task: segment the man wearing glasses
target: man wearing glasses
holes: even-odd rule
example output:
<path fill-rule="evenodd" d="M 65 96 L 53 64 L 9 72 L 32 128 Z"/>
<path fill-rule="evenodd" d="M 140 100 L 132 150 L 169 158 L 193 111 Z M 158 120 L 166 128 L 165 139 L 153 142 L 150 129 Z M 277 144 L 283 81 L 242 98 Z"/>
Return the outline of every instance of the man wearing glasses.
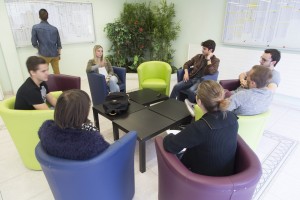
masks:
<path fill-rule="evenodd" d="M 272 78 L 267 82 L 266 89 L 270 90 L 272 94 L 274 92 L 275 92 L 280 82 L 280 74 L 279 72 L 275 70 L 275 67 L 280 60 L 281 56 L 281 52 L 276 49 L 266 49 L 261 57 L 260 61 L 260 65 L 266 67 L 267 67 L 271 70 Z M 225 93 L 225 97 L 228 98 L 238 93 L 243 96 L 244 92 L 240 92 L 246 89 L 250 89 L 249 85 L 247 81 L 247 76 L 249 76 L 251 71 L 250 69 L 250 71 L 241 73 L 239 76 L 240 84 L 241 86 L 235 90 L 234 91 L 230 91 L 226 90 Z M 188 109 L 192 116 L 195 116 L 194 111 L 194 103 L 192 103 L 187 99 L 185 99 L 185 103 Z M 248 114 L 250 113 L 244 112 Z M 269 96 L 268 99 L 270 99 Z"/>
<path fill-rule="evenodd" d="M 275 92 L 280 82 L 280 74 L 279 72 L 275 70 L 275 67 L 280 60 L 281 56 L 281 52 L 276 49 L 266 49 L 261 57 L 260 61 L 260 65 L 262 65 L 266 67 L 269 67 L 272 72 L 272 78 L 268 84 L 267 86 L 271 91 Z M 244 72 L 245 73 L 241 73 L 239 76 L 241 87 L 245 88 L 249 88 L 247 86 L 247 74 L 250 72 Z"/>

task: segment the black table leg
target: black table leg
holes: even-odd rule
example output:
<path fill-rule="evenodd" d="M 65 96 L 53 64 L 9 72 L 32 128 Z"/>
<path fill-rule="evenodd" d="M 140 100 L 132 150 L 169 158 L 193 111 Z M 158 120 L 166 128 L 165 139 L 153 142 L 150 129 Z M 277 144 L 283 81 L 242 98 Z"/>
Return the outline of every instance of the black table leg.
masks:
<path fill-rule="evenodd" d="M 119 130 L 117 126 L 113 123 L 112 126 L 113 124 L 113 133 L 114 139 L 115 141 L 119 139 Z"/>
<path fill-rule="evenodd" d="M 100 131 L 99 120 L 98 113 L 96 109 L 93 108 L 93 114 L 94 120 L 94 124 Z"/>
<path fill-rule="evenodd" d="M 140 172 L 143 173 L 146 171 L 146 160 L 145 145 L 145 141 L 139 141 L 139 158 Z"/>

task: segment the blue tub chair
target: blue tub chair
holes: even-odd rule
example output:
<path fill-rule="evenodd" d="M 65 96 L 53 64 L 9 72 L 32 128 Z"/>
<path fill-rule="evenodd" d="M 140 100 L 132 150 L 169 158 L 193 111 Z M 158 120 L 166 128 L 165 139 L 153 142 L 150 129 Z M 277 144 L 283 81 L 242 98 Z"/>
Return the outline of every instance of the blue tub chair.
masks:
<path fill-rule="evenodd" d="M 136 140 L 136 132 L 129 132 L 120 139 L 111 145 L 107 150 L 96 157 L 89 160 L 83 161 L 68 160 L 55 157 L 48 155 L 43 149 L 40 143 L 36 146 L 35 153 L 38 161 L 39 161 L 54 197 L 57 200 L 97 200 L 101 199 L 106 200 L 131 200 L 133 197 L 135 192 L 134 169 L 134 152 Z"/>
<path fill-rule="evenodd" d="M 87 73 L 88 82 L 89 82 L 90 91 L 92 99 L 93 105 L 98 105 L 104 102 L 105 97 L 108 95 L 109 91 L 109 89 L 106 83 L 105 77 L 104 75 L 93 72 L 89 72 L 91 73 Z M 126 70 L 125 68 L 117 67 L 114 66 L 113 69 L 115 74 L 117 74 L 120 80 L 119 86 L 121 92 L 126 92 Z"/>

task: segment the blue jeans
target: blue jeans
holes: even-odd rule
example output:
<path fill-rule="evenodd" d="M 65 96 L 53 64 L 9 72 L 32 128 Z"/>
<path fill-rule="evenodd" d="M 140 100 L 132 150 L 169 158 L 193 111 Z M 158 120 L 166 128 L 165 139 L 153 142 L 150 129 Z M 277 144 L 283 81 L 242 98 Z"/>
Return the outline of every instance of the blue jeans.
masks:
<path fill-rule="evenodd" d="M 176 99 L 178 96 L 181 90 L 187 90 L 191 91 L 195 96 L 196 92 L 198 86 L 201 81 L 201 79 L 199 78 L 192 78 L 194 79 L 190 79 L 186 82 L 182 81 L 179 82 L 174 86 L 170 96 L 170 98 L 172 98 Z"/>
<path fill-rule="evenodd" d="M 111 76 L 109 82 L 109 88 L 110 92 L 120 92 L 120 89 L 118 84 L 117 84 L 118 82 L 118 78 L 115 76 Z"/>

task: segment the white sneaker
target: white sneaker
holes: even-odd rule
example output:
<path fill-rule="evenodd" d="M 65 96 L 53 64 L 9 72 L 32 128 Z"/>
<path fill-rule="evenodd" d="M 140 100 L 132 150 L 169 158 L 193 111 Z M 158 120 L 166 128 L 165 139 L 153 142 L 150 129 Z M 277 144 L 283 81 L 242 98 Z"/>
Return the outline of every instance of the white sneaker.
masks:
<path fill-rule="evenodd" d="M 194 117 L 195 117 L 194 105 L 196 104 L 192 103 L 187 99 L 184 100 L 186 101 L 184 101 L 188 110 L 193 118 Z"/>

